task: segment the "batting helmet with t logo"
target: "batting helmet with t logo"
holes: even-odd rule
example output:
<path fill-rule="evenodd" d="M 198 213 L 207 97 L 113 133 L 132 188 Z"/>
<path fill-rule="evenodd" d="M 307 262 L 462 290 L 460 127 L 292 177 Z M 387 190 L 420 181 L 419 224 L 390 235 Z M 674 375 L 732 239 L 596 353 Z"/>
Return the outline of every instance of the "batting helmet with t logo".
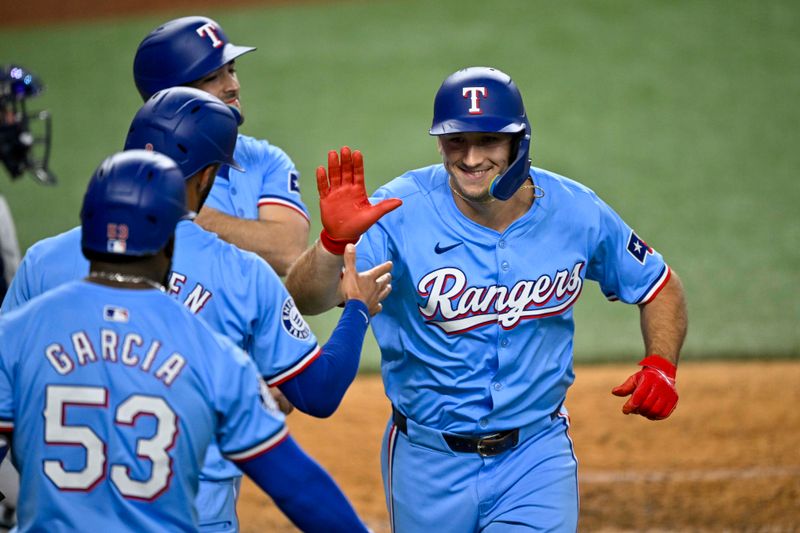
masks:
<path fill-rule="evenodd" d="M 149 33 L 140 44 L 135 55 L 133 68 L 135 84 L 143 99 L 147 99 L 155 93 L 166 88 L 179 85 L 185 85 L 198 80 L 218 69 L 243 54 L 255 50 L 254 47 L 237 46 L 230 43 L 220 25 L 210 18 L 199 16 L 191 16 L 168 21 Z"/>
<path fill-rule="evenodd" d="M 470 67 L 456 72 L 445 79 L 435 97 L 433 121 L 429 133 L 436 136 L 454 133 L 479 132 L 494 132 L 516 134 L 511 163 L 504 173 L 496 177 L 491 183 L 489 193 L 502 201 L 510 198 L 528 177 L 530 165 L 531 126 L 528 120 L 521 95 L 516 85 L 508 75 L 496 69 L 487 67 Z"/>

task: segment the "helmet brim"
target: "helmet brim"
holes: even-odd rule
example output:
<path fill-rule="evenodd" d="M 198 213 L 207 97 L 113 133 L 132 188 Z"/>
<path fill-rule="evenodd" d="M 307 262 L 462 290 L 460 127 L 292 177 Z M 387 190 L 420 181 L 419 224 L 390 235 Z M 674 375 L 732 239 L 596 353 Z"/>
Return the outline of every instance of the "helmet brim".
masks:
<path fill-rule="evenodd" d="M 239 46 L 229 43 L 225 45 L 223 53 L 223 64 L 226 64 L 241 56 L 252 51 L 256 50 L 256 47 Z"/>
<path fill-rule="evenodd" d="M 447 120 L 433 125 L 429 130 L 429 134 L 435 136 L 457 133 L 478 132 L 513 133 L 517 133 L 526 129 L 526 124 L 523 120 L 509 122 L 508 117 L 496 117 L 480 115 L 480 120 L 469 121 L 454 119 Z"/>

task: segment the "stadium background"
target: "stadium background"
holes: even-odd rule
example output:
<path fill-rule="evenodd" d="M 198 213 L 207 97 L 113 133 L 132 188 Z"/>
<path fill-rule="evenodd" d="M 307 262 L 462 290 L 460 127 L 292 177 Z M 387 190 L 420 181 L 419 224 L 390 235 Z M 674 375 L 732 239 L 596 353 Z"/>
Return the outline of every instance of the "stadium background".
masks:
<path fill-rule="evenodd" d="M 54 118 L 52 167 L 61 180 L 54 189 L 0 178 L 0 192 L 9 199 L 23 250 L 37 240 L 77 225 L 81 198 L 90 173 L 107 154 L 120 149 L 131 117 L 141 103 L 132 84 L 131 67 L 135 46 L 156 24 L 179 15 L 204 14 L 218 20 L 235 43 L 259 47 L 238 62 L 246 122 L 241 130 L 285 148 L 300 169 L 304 197 L 313 215 L 312 236 L 320 231 L 313 172 L 328 150 L 345 144 L 364 151 L 369 191 L 407 170 L 438 161 L 434 142 L 427 134 L 434 93 L 444 76 L 465 65 L 492 65 L 511 73 L 522 91 L 533 127 L 533 163 L 578 180 L 599 192 L 681 275 L 688 295 L 690 326 L 679 379 L 683 400 L 673 421 L 651 427 L 620 415 L 606 391 L 628 374 L 641 351 L 637 314 L 622 304 L 607 304 L 593 284 L 576 307 L 576 360 L 582 364 L 571 400 L 578 403 L 587 392 L 584 426 L 574 425 L 577 454 L 589 472 L 582 490 L 582 523 L 591 529 L 644 528 L 645 518 L 622 520 L 637 509 L 657 520 L 663 505 L 681 512 L 682 522 L 669 512 L 653 528 L 789 529 L 800 526 L 800 417 L 789 407 L 800 400 L 800 246 L 800 199 L 798 134 L 800 130 L 800 4 L 787 0 L 759 3 L 710 0 L 664 2 L 507 0 L 490 4 L 473 0 L 246 2 L 224 9 L 207 1 L 176 1 L 166 10 L 151 7 L 157 2 L 29 0 L 19 5 L 0 0 L 0 63 L 17 62 L 39 74 L 48 89 L 31 107 L 50 110 Z M 348 392 L 343 412 L 316 426 L 297 413 L 290 418 L 313 452 L 328 453 L 314 439 L 327 439 L 338 423 L 357 433 L 359 445 L 379 439 L 386 404 L 374 375 L 358 378 L 368 389 Z M 372 472 L 352 489 L 375 504 L 373 528 L 381 531 L 380 489 Z M 361 453 L 350 437 L 330 458 L 319 457 L 340 479 L 339 464 Z M 326 339 L 337 313 L 309 319 L 320 338 Z M 379 357 L 372 339 L 365 349 L 362 368 L 376 370 Z M 592 483 L 593 452 L 612 481 Z M 622 483 L 628 504 L 613 499 L 615 480 Z M 631 454 L 649 445 L 649 454 L 640 465 Z M 377 468 L 376 449 L 368 448 L 370 466 Z M 372 407 L 380 422 L 361 419 Z M 577 435 L 589 425 L 602 433 Z M 368 513 L 343 480 L 360 511 Z M 642 476 L 627 480 L 631 467 Z M 627 451 L 611 466 L 621 447 Z"/>

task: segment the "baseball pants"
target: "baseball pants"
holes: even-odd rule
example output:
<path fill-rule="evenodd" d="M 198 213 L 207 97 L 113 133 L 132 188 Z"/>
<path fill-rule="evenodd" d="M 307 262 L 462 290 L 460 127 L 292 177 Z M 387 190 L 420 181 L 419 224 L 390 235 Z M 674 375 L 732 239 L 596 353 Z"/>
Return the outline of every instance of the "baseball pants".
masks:
<path fill-rule="evenodd" d="M 577 462 L 568 432 L 568 418 L 562 407 L 562 412 L 527 432 L 521 431 L 520 442 L 513 448 L 498 455 L 485 457 L 475 453 L 453 452 L 439 432 L 408 421 L 407 433 L 403 433 L 390 419 L 384 437 L 382 451 L 382 471 L 387 504 L 394 533 L 418 533 L 422 531 L 434 531 L 438 533 L 493 533 L 542 531 L 573 532 L 577 530 L 578 508 Z"/>

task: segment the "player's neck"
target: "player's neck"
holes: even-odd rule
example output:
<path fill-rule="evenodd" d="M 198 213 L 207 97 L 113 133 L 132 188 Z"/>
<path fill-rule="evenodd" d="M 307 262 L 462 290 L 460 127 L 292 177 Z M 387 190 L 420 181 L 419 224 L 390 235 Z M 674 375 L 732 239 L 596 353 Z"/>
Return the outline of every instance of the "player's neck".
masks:
<path fill-rule="evenodd" d="M 534 187 L 531 181 L 527 180 L 508 201 L 502 201 L 491 199 L 487 201 L 474 201 L 464 197 L 451 187 L 451 191 L 457 207 L 466 217 L 481 225 L 502 233 L 516 220 L 525 214 L 531 207 L 540 189 Z"/>

